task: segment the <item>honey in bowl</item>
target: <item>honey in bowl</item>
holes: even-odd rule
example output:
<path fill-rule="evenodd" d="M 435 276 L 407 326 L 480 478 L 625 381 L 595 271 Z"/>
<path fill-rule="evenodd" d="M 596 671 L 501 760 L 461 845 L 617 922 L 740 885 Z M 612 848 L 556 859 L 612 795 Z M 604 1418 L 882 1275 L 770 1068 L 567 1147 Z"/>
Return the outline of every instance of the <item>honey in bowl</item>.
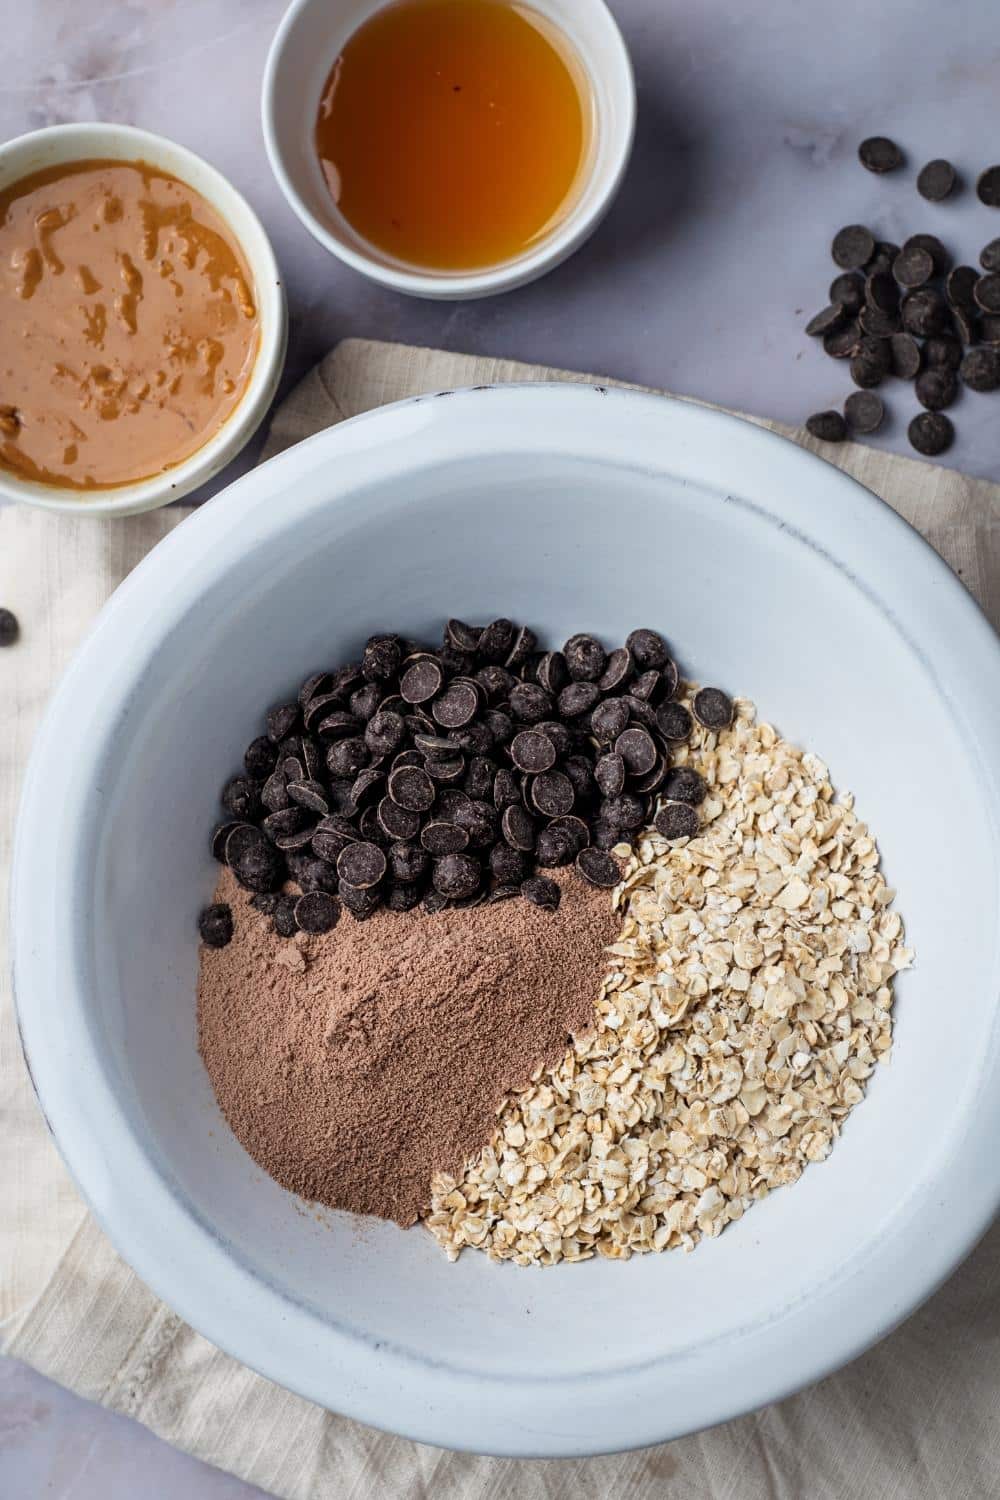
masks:
<path fill-rule="evenodd" d="M 187 459 L 215 435 L 235 409 L 250 382 L 259 345 L 259 323 L 250 269 L 230 228 L 202 196 L 176 177 L 142 162 L 86 160 L 45 168 L 0 191 L 0 466 L 26 480 L 78 490 L 116 487 L 159 475 Z"/>
<path fill-rule="evenodd" d="M 593 101 L 585 68 L 564 35 L 538 12 L 513 0 L 396 0 L 371 16 L 349 39 L 326 79 L 314 140 L 331 197 L 353 229 L 379 251 L 405 264 L 443 271 L 483 269 L 511 260 L 532 249 L 563 222 L 578 198 L 591 148 Z"/>

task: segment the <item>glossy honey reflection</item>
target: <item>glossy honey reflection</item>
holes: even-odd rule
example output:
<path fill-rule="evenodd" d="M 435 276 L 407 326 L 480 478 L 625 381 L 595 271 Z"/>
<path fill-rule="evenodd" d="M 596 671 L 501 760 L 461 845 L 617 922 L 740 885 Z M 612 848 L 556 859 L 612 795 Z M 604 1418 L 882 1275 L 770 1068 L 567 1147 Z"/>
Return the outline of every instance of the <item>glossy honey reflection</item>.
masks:
<path fill-rule="evenodd" d="M 353 228 L 375 247 L 402 263 L 443 270 L 473 270 L 498 264 L 528 251 L 561 223 L 576 201 L 590 151 L 592 102 L 585 69 L 564 36 L 536 11 L 508 0 L 399 0 L 374 14 L 348 41 L 327 79 L 316 127 L 316 145 L 331 196 Z"/>

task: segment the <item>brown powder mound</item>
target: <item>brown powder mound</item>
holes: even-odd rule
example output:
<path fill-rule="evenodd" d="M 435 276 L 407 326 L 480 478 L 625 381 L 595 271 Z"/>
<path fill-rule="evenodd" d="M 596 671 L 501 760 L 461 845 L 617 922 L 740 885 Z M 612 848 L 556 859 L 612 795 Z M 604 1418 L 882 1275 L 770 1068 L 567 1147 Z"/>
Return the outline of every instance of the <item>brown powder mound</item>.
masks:
<path fill-rule="evenodd" d="M 199 1046 L 225 1117 L 243 1146 L 279 1183 L 310 1200 L 411 1225 L 429 1206 L 432 1173 L 456 1171 L 489 1141 L 498 1109 L 508 1093 L 526 1085 L 535 1070 L 562 1057 L 570 1036 L 589 1031 L 607 962 L 603 949 L 617 938 L 619 924 L 606 893 L 557 871 L 563 893 L 559 912 L 550 915 L 520 899 L 438 914 L 381 912 L 361 924 L 344 915 L 329 935 L 284 941 L 225 870 L 215 898 L 232 906 L 236 934 L 227 948 L 202 950 L 198 997 Z"/>

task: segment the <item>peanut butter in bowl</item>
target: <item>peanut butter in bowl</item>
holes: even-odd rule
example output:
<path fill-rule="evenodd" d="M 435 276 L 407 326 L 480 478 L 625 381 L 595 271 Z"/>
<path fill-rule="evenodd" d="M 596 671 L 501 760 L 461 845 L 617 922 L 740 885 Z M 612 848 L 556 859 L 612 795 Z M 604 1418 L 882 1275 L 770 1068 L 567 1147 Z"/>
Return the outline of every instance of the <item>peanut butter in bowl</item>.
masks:
<path fill-rule="evenodd" d="M 147 161 L 91 157 L 43 167 L 0 190 L 0 476 L 79 493 L 120 488 L 171 475 L 221 432 L 248 391 L 262 342 L 254 273 L 232 228 L 204 196 L 172 173 Z"/>

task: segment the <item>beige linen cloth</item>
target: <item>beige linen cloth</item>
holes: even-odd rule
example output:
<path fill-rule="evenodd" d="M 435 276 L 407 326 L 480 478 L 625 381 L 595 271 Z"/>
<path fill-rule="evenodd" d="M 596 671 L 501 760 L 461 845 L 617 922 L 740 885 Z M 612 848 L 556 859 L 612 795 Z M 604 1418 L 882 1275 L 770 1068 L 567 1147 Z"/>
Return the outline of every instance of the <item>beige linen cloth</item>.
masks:
<path fill-rule="evenodd" d="M 854 1500 L 975 1500 L 1000 1495 L 1000 1225 L 996 1225 L 953 1279 L 896 1333 L 845 1370 L 773 1408 L 652 1450 L 581 1461 L 507 1461 L 445 1452 L 374 1431 L 287 1393 L 217 1350 L 159 1302 L 119 1258 L 87 1213 L 44 1130 L 18 1048 L 5 958 L 0 958 L 0 1330 L 6 1351 L 82 1395 L 141 1421 L 170 1442 L 289 1500 L 326 1496 L 450 1500 L 604 1500 L 608 1497 L 737 1500 Z M 0 512 L 0 603 L 13 607 L 23 622 L 23 642 L 0 656 L 0 902 L 4 911 L 12 829 L 19 784 L 35 727 L 50 690 L 100 605 L 147 550 L 187 514 L 181 508 L 118 521 L 75 520 L 10 507 Z M 268 453 L 379 404 L 428 390 L 510 380 L 585 380 L 584 376 L 497 360 L 352 341 L 339 346 L 296 389 L 275 416 Z M 1000 487 L 850 443 L 826 454 L 883 497 L 923 532 L 998 623 L 1000 619 Z"/>

